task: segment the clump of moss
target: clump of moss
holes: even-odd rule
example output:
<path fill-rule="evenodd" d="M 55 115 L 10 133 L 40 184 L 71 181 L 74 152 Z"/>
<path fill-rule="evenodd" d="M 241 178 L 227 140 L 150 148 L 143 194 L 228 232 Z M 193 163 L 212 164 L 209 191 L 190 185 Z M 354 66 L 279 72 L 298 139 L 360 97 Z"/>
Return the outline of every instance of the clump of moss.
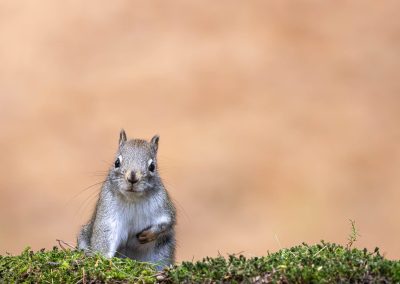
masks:
<path fill-rule="evenodd" d="M 264 283 L 268 282 L 281 283 L 368 283 L 372 282 L 387 283 L 400 283 L 400 261 L 391 261 L 384 258 L 376 248 L 374 252 L 368 252 L 367 250 L 349 249 L 339 245 L 322 242 L 311 246 L 304 244 L 287 249 L 283 249 L 275 253 L 262 257 L 256 257 L 248 259 L 242 256 L 231 256 L 227 259 L 222 257 L 214 258 L 206 258 L 198 262 L 185 262 L 165 271 L 166 281 L 172 283 L 190 282 L 247 282 Z"/>
<path fill-rule="evenodd" d="M 153 265 L 134 261 L 130 259 L 125 259 L 117 258 L 107 259 L 99 255 L 87 256 L 81 251 L 69 250 L 62 250 L 55 247 L 49 251 L 41 250 L 35 253 L 28 248 L 23 251 L 20 256 L 0 256 L 0 283 L 17 283 L 21 282 L 32 283 L 132 283 L 154 283 L 156 271 Z"/>
<path fill-rule="evenodd" d="M 17 256 L 0 256 L 0 283 L 30 282 L 37 283 L 215 283 L 305 283 L 330 283 L 334 282 L 357 283 L 400 283 L 400 261 L 394 261 L 385 259 L 376 248 L 372 253 L 365 250 L 353 249 L 335 244 L 322 242 L 315 245 L 304 244 L 276 252 L 263 257 L 246 258 L 240 255 L 236 256 L 209 258 L 194 262 L 185 262 L 165 269 L 158 273 L 153 265 L 120 258 L 106 259 L 99 255 L 91 256 L 86 256 L 80 251 L 56 249 L 48 251 L 41 250 L 35 253 L 27 249 Z"/>

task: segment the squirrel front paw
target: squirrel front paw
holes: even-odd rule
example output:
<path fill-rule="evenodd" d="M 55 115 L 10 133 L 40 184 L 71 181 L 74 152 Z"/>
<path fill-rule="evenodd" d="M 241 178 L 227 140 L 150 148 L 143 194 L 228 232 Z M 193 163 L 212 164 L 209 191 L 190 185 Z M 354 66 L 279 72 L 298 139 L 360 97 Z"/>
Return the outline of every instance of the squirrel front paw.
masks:
<path fill-rule="evenodd" d="M 138 234 L 137 233 L 137 238 L 140 244 L 144 244 L 156 240 L 157 236 L 157 234 L 153 231 L 150 229 L 148 229 L 143 231 Z"/>

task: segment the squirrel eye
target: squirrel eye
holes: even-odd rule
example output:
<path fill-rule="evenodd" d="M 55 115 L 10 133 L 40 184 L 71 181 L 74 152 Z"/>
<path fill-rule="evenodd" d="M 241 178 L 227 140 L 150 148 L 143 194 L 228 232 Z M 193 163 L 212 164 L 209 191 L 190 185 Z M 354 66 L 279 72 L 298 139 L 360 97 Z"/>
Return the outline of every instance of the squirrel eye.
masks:
<path fill-rule="evenodd" d="M 115 164 L 115 168 L 119 168 L 121 164 L 121 157 L 119 156 L 116 160 L 114 166 Z"/>
<path fill-rule="evenodd" d="M 155 168 L 154 162 L 151 162 L 148 167 L 148 169 L 150 172 L 154 172 Z"/>

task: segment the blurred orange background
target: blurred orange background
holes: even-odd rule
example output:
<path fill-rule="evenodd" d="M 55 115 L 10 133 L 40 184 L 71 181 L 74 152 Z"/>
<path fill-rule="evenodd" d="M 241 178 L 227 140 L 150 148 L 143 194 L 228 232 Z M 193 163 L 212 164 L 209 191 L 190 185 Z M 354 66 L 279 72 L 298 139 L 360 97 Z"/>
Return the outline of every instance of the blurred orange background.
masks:
<path fill-rule="evenodd" d="M 355 220 L 361 236 L 354 245 L 371 249 L 378 245 L 389 258 L 400 258 L 400 126 L 400 40 L 399 1 L 144 1 L 46 1 L 1 1 L 0 6 L 0 156 L 0 253 L 18 253 L 29 244 L 34 249 L 51 248 L 59 238 L 74 245 L 78 229 L 89 217 L 101 185 L 86 187 L 102 181 L 117 147 L 119 129 L 123 127 L 131 138 L 150 138 L 157 133 L 161 136 L 159 154 L 161 174 L 178 207 L 178 261 L 241 252 L 248 256 L 261 255 L 304 242 L 312 243 L 324 240 L 346 244 L 350 228 L 349 219 Z"/>

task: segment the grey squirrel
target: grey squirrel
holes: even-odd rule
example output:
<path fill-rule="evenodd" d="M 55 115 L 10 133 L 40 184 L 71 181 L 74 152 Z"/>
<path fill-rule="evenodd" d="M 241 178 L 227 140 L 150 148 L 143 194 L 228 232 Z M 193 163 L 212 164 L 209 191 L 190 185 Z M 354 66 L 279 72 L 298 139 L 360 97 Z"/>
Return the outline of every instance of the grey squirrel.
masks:
<path fill-rule="evenodd" d="M 115 163 L 110 169 L 106 180 L 103 184 L 93 215 L 87 224 L 83 226 L 78 236 L 78 248 L 90 253 L 98 252 L 107 257 L 128 257 L 136 260 L 155 263 L 160 267 L 174 263 L 175 257 L 175 236 L 176 210 L 163 184 L 158 172 L 157 161 L 157 155 L 159 136 L 154 136 L 149 142 L 139 139 L 127 140 L 126 132 L 122 129 L 120 133 L 119 146 L 115 158 Z"/>

